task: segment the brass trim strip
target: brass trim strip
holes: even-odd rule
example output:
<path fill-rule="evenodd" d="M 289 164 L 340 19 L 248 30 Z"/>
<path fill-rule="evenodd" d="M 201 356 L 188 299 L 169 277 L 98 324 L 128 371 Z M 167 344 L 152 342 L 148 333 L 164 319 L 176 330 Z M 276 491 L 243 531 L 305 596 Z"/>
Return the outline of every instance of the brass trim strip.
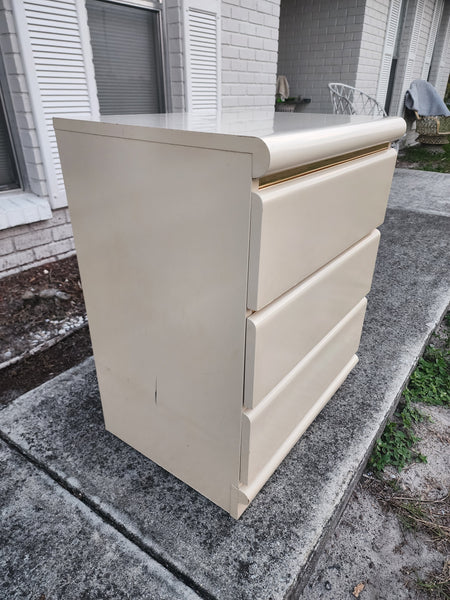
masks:
<path fill-rule="evenodd" d="M 261 189 L 297 178 L 303 176 L 351 161 L 384 151 L 390 148 L 390 143 L 384 143 L 364 149 L 308 164 L 277 172 L 260 178 L 259 183 L 259 189 Z"/>

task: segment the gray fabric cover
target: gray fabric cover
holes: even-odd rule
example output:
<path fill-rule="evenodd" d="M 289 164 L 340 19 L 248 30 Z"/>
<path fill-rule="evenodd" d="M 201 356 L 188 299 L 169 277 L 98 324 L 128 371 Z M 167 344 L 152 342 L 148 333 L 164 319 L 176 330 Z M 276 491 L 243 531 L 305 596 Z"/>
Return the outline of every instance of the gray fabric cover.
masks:
<path fill-rule="evenodd" d="M 417 112 L 421 116 L 450 116 L 450 112 L 432 84 L 424 80 L 416 79 L 412 83 L 405 95 L 405 105 L 407 108 Z"/>

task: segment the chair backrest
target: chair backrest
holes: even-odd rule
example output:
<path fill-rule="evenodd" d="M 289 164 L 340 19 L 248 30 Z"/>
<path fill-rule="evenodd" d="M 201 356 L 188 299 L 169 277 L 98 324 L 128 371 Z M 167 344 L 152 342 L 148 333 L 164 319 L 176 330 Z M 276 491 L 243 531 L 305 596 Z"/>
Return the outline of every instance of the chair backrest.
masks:
<path fill-rule="evenodd" d="M 387 115 L 384 109 L 375 99 L 364 92 L 354 87 L 345 84 L 337 83 L 329 83 L 328 85 L 330 92 L 334 115 L 335 114 L 364 115 L 386 117 Z"/>

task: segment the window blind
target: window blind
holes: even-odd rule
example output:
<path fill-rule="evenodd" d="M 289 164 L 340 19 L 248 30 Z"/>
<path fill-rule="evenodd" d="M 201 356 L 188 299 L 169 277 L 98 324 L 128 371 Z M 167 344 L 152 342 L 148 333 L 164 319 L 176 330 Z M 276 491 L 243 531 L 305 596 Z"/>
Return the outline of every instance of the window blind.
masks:
<path fill-rule="evenodd" d="M 19 183 L 11 143 L 2 101 L 0 96 L 0 191 L 12 188 L 19 187 Z"/>
<path fill-rule="evenodd" d="M 159 13 L 156 11 L 107 2 L 102 0 L 87 0 L 86 4 L 99 102 L 101 114 L 133 114 L 162 112 L 164 108 L 162 84 L 161 52 L 158 29 Z"/>

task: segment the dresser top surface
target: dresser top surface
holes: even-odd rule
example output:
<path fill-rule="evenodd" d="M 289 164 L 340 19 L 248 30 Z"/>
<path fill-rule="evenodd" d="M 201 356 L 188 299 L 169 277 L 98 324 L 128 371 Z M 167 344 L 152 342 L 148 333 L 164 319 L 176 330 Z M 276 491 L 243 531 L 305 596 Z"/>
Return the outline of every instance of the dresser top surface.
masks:
<path fill-rule="evenodd" d="M 55 130 L 119 138 L 185 146 L 193 146 L 219 150 L 247 153 L 252 155 L 252 176 L 256 177 L 282 169 L 382 143 L 388 143 L 402 136 L 405 130 L 405 122 L 399 117 L 377 118 L 366 116 L 277 112 L 260 110 L 224 111 L 217 113 L 175 113 L 102 116 L 98 119 L 54 118 Z"/>
<path fill-rule="evenodd" d="M 269 137 L 339 126 L 352 125 L 371 122 L 378 119 L 366 116 L 279 112 L 259 110 L 246 110 L 244 111 L 226 111 L 218 113 L 177 113 L 155 114 L 118 115 L 102 116 L 99 120 L 106 123 L 141 126 L 164 129 L 257 137 L 263 139 Z"/>

